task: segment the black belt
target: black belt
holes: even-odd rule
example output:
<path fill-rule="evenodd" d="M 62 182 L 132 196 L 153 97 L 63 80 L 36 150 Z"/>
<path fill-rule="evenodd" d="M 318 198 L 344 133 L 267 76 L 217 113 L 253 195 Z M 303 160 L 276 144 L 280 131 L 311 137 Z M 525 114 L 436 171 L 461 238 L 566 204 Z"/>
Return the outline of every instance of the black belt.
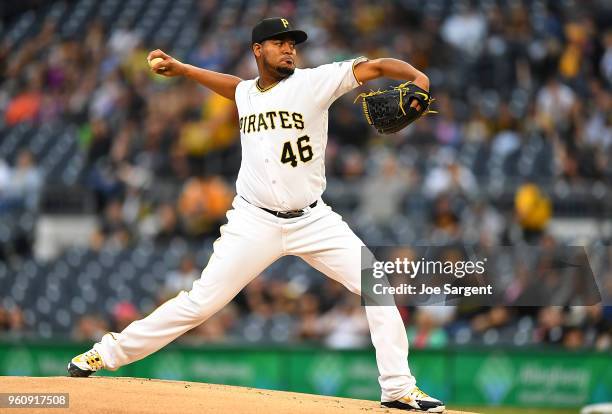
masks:
<path fill-rule="evenodd" d="M 261 207 L 255 206 L 277 217 L 285 219 L 300 217 L 306 213 L 305 209 L 295 210 L 282 212 L 280 211 L 276 211 Z M 314 208 L 317 204 L 318 200 L 307 206 L 310 208 Z M 251 204 L 248 200 L 241 196 L 244 200 Z"/>

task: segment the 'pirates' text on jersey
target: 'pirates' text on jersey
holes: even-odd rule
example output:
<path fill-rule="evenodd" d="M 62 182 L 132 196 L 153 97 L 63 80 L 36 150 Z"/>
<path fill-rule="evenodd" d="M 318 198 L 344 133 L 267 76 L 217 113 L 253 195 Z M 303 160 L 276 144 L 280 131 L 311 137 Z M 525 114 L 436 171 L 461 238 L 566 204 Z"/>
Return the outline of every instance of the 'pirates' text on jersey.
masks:
<path fill-rule="evenodd" d="M 257 85 L 257 79 L 240 82 L 236 88 L 235 99 L 239 114 L 242 151 L 242 161 L 236 185 L 238 194 L 254 205 L 277 211 L 302 209 L 319 199 L 325 188 L 325 150 L 327 142 L 328 108 L 340 96 L 359 86 L 353 70 L 356 64 L 367 59 L 362 57 L 352 60 L 328 64 L 310 69 L 295 69 L 293 75 L 263 90 Z"/>

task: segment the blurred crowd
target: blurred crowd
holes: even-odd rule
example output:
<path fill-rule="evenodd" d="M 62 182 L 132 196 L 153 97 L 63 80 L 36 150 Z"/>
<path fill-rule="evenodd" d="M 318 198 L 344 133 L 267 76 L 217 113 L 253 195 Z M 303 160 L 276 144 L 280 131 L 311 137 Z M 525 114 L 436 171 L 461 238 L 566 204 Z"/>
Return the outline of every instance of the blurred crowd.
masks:
<path fill-rule="evenodd" d="M 37 208 L 43 180 L 41 174 L 37 169 L 31 153 L 26 150 L 20 152 L 15 164 L 14 168 L 10 166 L 2 160 L 0 160 L 0 189 L 2 189 L 2 197 L 0 200 L 0 212 L 11 209 L 21 209 L 34 210 Z"/>
<path fill-rule="evenodd" d="M 438 115 L 426 117 L 407 129 L 384 139 L 367 126 L 352 93 L 338 100 L 330 111 L 326 164 L 329 187 L 323 197 L 340 210 L 366 243 L 379 243 L 385 228 L 393 234 L 392 242 L 477 242 L 485 244 L 513 244 L 540 240 L 553 213 L 552 194 L 561 185 L 568 191 L 577 186 L 610 191 L 612 180 L 612 12 L 606 1 L 411 1 L 249 2 L 240 15 L 223 1 L 195 1 L 202 23 L 195 47 L 176 57 L 188 63 L 249 78 L 257 76 L 249 47 L 250 27 L 263 16 L 282 15 L 309 33 L 309 41 L 298 50 L 301 66 L 307 67 L 363 55 L 370 58 L 393 57 L 406 60 L 429 75 Z M 216 235 L 234 194 L 233 183 L 241 160 L 235 105 L 183 79 L 166 79 L 151 73 L 146 62 L 147 51 L 159 47 L 173 55 L 173 43 L 155 44 L 141 37 L 132 24 L 110 26 L 92 16 L 82 33 L 62 36 L 62 20 L 44 17 L 39 30 L 15 46 L 7 37 L 0 42 L 0 105 L 4 132 L 21 124 L 49 125 L 64 123 L 76 126 L 78 146 L 85 160 L 78 185 L 63 191 L 85 191 L 84 196 L 91 197 L 98 224 L 91 236 L 90 248 L 97 251 L 125 249 L 145 239 L 163 245 L 178 237 L 196 242 Z M 357 346 L 368 342 L 367 327 L 357 300 L 331 281 L 321 284 L 316 292 L 294 292 L 290 282 L 259 280 L 248 286 L 232 304 L 192 333 L 195 337 L 219 340 L 238 336 L 276 335 L 287 340 L 321 340 L 332 346 Z M 456 307 L 404 309 L 413 346 L 439 346 L 471 336 L 498 336 L 511 327 L 513 343 L 556 343 L 571 348 L 590 346 L 610 348 L 610 307 L 595 306 L 587 308 L 537 308 L 527 314 L 517 309 L 493 308 L 465 311 Z M 501 204 L 485 187 L 502 179 L 491 175 L 488 182 L 459 155 L 468 145 L 483 146 L 500 160 L 538 143 L 551 147 L 551 170 L 546 175 L 503 181 L 515 183 L 511 203 Z M 37 165 L 38 160 L 24 147 L 14 159 L 0 159 L 0 215 L 13 211 L 40 211 L 42 198 L 62 197 L 62 192 L 44 193 L 51 184 Z M 76 329 L 75 338 L 91 338 L 139 316 L 143 310 L 128 302 L 109 315 L 86 315 Z M 187 288 L 200 272 L 189 259 L 169 277 L 159 301 Z M 13 330 L 12 311 L 0 312 L 0 326 Z M 1 239 L 0 254 L 32 254 L 31 248 L 3 249 Z M 609 235 L 599 240 L 566 240 L 562 242 L 610 243 Z M 385 80 L 367 85 L 373 89 L 389 86 Z M 45 4 L 36 10 L 45 17 Z"/>
<path fill-rule="evenodd" d="M 523 347 L 547 345 L 574 350 L 589 350 L 608 351 L 612 349 L 612 279 L 609 274 L 601 292 L 602 300 L 578 306 L 580 295 L 571 295 L 584 289 L 574 283 L 592 285 L 593 281 L 580 275 L 581 280 L 568 279 L 566 272 L 547 270 L 546 276 L 525 272 L 508 281 L 504 295 L 510 296 L 496 304 L 466 298 L 443 305 L 425 306 L 399 305 L 412 348 L 442 348 L 456 345 Z M 216 343 L 255 344 L 321 344 L 334 349 L 358 348 L 370 345 L 369 328 L 360 299 L 338 283 L 314 272 L 305 271 L 306 264 L 284 258 L 284 262 L 265 271 L 242 290 L 235 299 L 202 324 L 179 338 L 178 342 L 195 344 Z M 109 275 L 98 275 L 99 281 L 97 289 L 92 283 L 90 275 L 75 274 L 66 267 L 67 277 L 58 273 L 59 266 L 43 272 L 51 279 L 63 278 L 83 292 L 82 298 L 69 294 L 63 299 L 53 293 L 53 287 L 43 281 L 42 286 L 47 293 L 30 302 L 18 303 L 18 293 L 0 300 L 0 338 L 66 337 L 83 342 L 98 341 L 107 331 L 119 332 L 132 322 L 145 316 L 167 300 L 186 290 L 199 278 L 205 258 L 187 253 L 180 258 L 177 267 L 162 273 L 155 283 L 151 278 L 140 279 L 132 270 L 131 281 L 119 281 L 116 270 Z M 569 295 L 569 300 L 551 298 L 537 307 L 528 300 L 526 305 L 502 306 L 528 294 L 534 283 L 547 285 L 552 295 Z M 90 273 L 97 272 L 93 262 L 84 262 L 82 267 Z M 148 285 L 145 293 L 133 289 L 143 282 Z M 72 318 L 66 321 L 67 308 L 74 311 Z M 117 292 L 115 299 L 104 292 Z M 608 249 L 608 264 L 612 257 L 612 250 Z M 117 263 L 119 269 L 126 268 L 126 264 Z M 96 291 L 102 295 L 96 300 Z"/>
<path fill-rule="evenodd" d="M 358 296 L 348 293 L 344 287 L 333 281 L 322 283 L 315 289 L 303 290 L 294 282 L 261 277 L 254 280 L 229 304 L 205 322 L 179 338 L 178 342 L 194 344 L 215 343 L 269 344 L 319 343 L 334 349 L 346 349 L 370 346 L 368 322 Z M 609 351 L 612 347 L 612 307 L 599 305 L 566 307 L 558 306 L 533 307 L 475 306 L 441 306 L 399 307 L 412 349 L 437 348 L 458 345 L 501 346 L 515 347 L 543 345 L 562 347 L 569 350 L 588 350 Z M 89 313 L 80 316 L 74 325 L 70 337 L 74 340 L 84 342 L 98 341 L 107 331 L 119 332 L 133 321 L 144 316 L 135 304 L 125 300 L 117 303 L 109 314 Z M 177 271 L 169 273 L 157 299 L 159 304 L 190 286 L 199 276 L 192 259 L 187 256 Z M 10 308 L 0 308 L 0 338 L 26 338 L 32 334 L 32 329 L 25 324 L 22 310 L 17 305 Z"/>

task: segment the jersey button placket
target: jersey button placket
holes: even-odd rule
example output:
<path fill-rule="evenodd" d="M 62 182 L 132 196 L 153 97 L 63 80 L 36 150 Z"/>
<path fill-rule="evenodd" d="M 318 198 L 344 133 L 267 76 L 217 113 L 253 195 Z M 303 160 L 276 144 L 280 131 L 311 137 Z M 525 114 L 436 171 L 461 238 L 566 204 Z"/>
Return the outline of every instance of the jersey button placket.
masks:
<path fill-rule="evenodd" d="M 277 180 L 271 177 L 276 177 L 274 165 L 269 162 L 270 158 L 274 155 L 274 150 L 273 145 L 269 144 L 265 146 L 265 153 L 263 154 L 264 158 L 264 168 L 269 178 L 272 185 L 270 189 L 276 202 L 279 203 L 279 196 L 276 189 Z M 264 139 L 260 136 L 260 140 Z"/>

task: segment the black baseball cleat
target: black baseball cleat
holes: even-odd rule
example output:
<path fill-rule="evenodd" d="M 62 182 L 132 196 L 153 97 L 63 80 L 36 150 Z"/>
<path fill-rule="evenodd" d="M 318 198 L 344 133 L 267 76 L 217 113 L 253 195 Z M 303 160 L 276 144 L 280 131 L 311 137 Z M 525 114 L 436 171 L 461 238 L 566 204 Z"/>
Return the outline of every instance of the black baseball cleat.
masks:
<path fill-rule="evenodd" d="M 88 377 L 93 373 L 105 367 L 100 355 L 94 348 L 84 353 L 76 356 L 75 356 L 68 365 L 67 370 L 70 377 Z"/>
<path fill-rule="evenodd" d="M 410 392 L 398 400 L 387 402 L 381 402 L 381 405 L 385 407 L 406 410 L 434 413 L 443 413 L 445 410 L 445 406 L 443 402 L 431 397 L 422 391 L 415 385 Z"/>

